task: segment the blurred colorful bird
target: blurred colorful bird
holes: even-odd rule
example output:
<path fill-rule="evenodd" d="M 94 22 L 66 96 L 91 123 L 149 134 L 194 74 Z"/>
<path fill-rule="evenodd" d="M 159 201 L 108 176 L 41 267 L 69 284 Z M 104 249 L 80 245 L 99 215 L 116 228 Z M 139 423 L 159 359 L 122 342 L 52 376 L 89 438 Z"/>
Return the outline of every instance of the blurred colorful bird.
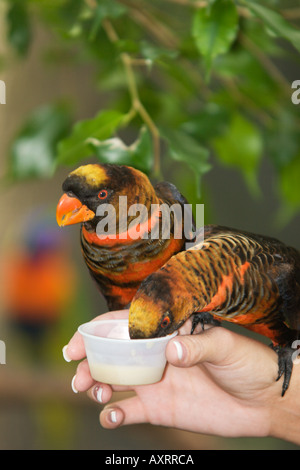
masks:
<path fill-rule="evenodd" d="M 107 302 L 109 310 L 122 309 L 129 305 L 142 280 L 165 264 L 172 256 L 185 248 L 185 242 L 190 239 L 194 227 L 191 222 L 190 231 L 184 229 L 184 212 L 189 206 L 186 200 L 172 183 L 162 182 L 153 187 L 147 176 L 140 171 L 131 167 L 108 164 L 89 164 L 80 167 L 70 173 L 62 185 L 64 193 L 57 206 L 57 221 L 60 226 L 81 223 L 81 245 L 83 256 L 90 273 Z M 169 232 L 163 228 L 161 207 L 170 208 L 175 204 L 179 211 L 169 211 Z M 132 209 L 137 207 L 146 209 L 138 218 Z M 115 215 L 115 223 L 112 230 L 109 228 L 113 219 Z M 126 197 L 126 207 L 121 204 Z M 180 233 L 176 234 L 179 226 Z M 156 237 L 151 236 L 155 231 Z"/>
<path fill-rule="evenodd" d="M 192 333 L 198 323 L 205 324 L 219 325 L 221 320 L 236 323 L 271 339 L 274 348 L 278 355 L 279 372 L 278 379 L 284 374 L 282 394 L 287 390 L 293 366 L 292 355 L 295 350 L 293 342 L 299 338 L 300 326 L 300 252 L 275 239 L 218 226 L 204 226 L 204 241 L 172 257 L 163 267 L 143 281 L 131 304 L 129 314 L 129 330 L 131 338 L 144 338 L 164 336 L 176 330 L 192 315 Z"/>
<path fill-rule="evenodd" d="M 4 290 L 3 294 L 5 311 L 10 324 L 29 338 L 33 345 L 37 345 L 36 352 L 41 345 L 45 334 L 51 326 L 56 325 L 72 300 L 76 287 L 76 274 L 69 255 L 66 251 L 64 237 L 59 236 L 56 228 L 36 222 L 32 230 L 24 236 L 23 241 L 16 244 L 6 255 L 2 263 L 2 268 L 5 275 L 3 280 Z"/>

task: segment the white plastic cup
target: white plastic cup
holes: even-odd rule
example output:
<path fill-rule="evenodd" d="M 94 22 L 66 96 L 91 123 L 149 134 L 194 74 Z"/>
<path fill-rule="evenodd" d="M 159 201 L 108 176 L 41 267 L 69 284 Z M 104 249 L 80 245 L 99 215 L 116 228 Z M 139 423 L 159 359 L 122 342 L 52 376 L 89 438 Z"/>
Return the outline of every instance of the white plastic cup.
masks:
<path fill-rule="evenodd" d="M 89 366 L 91 374 L 94 380 L 104 383 L 118 385 L 142 385 L 155 383 L 161 380 L 166 364 L 166 359 L 165 352 L 166 346 L 170 339 L 177 335 L 177 331 L 170 335 L 158 338 L 144 339 L 130 339 L 128 329 L 128 320 L 117 319 L 92 321 L 79 326 L 78 331 L 82 335 L 84 342 Z"/>

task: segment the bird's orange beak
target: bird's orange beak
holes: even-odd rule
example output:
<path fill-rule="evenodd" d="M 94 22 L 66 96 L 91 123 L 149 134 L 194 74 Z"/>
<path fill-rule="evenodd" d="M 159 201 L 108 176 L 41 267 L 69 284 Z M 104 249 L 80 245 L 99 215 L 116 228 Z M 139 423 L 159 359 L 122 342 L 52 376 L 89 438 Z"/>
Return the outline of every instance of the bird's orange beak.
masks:
<path fill-rule="evenodd" d="M 78 199 L 74 197 L 69 197 L 66 193 L 60 199 L 57 206 L 56 215 L 56 219 L 59 226 L 65 226 L 88 221 L 95 217 L 95 213 L 82 204 Z"/>

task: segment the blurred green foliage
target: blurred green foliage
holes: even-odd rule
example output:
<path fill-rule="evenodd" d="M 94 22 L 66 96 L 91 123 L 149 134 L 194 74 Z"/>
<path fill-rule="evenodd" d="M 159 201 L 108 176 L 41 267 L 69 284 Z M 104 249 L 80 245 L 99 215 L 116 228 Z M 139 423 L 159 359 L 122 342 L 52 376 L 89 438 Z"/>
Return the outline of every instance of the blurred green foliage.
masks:
<path fill-rule="evenodd" d="M 15 179 L 22 179 L 30 177 L 43 177 L 48 176 L 54 173 L 56 166 L 57 151 L 56 146 L 60 138 L 66 134 L 70 129 L 71 121 L 71 117 L 67 107 L 61 104 L 54 104 L 37 109 L 30 117 L 19 132 L 11 146 L 11 163 L 10 168 L 11 176 Z"/>
<path fill-rule="evenodd" d="M 300 9 L 297 1 L 267 0 L 262 3 L 249 0 L 154 0 L 150 3 L 143 0 L 7 0 L 8 41 L 17 54 L 25 58 L 34 39 L 32 23 L 36 16 L 59 39 L 62 50 L 72 51 L 82 64 L 93 63 L 96 71 L 95 93 L 106 93 L 106 109 L 100 109 L 98 114 L 84 121 L 74 122 L 71 130 L 69 111 L 60 105 L 50 103 L 48 108 L 36 111 L 13 141 L 9 163 L 9 174 L 19 178 L 52 176 L 58 165 L 77 165 L 93 155 L 101 161 L 133 165 L 155 178 L 167 177 L 162 170 L 169 166 L 162 163 L 173 161 L 187 168 L 196 178 L 195 199 L 199 200 L 202 176 L 213 167 L 215 159 L 223 165 L 233 167 L 242 174 L 249 189 L 256 196 L 260 194 L 258 175 L 264 158 L 268 158 L 275 170 L 277 181 L 276 187 L 285 213 L 292 217 L 300 210 L 300 124 L 299 107 L 291 102 L 291 78 L 286 76 L 283 70 L 299 70 L 300 32 L 299 27 Z M 135 135 L 134 142 L 124 142 L 120 136 Z"/>

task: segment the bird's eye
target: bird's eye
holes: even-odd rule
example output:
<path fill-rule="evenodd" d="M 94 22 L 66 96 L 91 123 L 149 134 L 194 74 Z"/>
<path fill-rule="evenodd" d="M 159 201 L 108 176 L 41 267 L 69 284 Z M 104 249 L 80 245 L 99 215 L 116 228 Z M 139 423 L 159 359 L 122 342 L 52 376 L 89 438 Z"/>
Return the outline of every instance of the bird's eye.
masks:
<path fill-rule="evenodd" d="M 164 318 L 161 323 L 161 327 L 164 328 L 165 328 L 169 325 L 170 321 L 170 320 L 169 316 L 168 316 L 164 317 Z"/>
<path fill-rule="evenodd" d="M 106 198 L 108 194 L 107 190 L 103 189 L 105 190 L 101 190 L 98 194 L 98 198 L 103 200 L 104 199 Z"/>

